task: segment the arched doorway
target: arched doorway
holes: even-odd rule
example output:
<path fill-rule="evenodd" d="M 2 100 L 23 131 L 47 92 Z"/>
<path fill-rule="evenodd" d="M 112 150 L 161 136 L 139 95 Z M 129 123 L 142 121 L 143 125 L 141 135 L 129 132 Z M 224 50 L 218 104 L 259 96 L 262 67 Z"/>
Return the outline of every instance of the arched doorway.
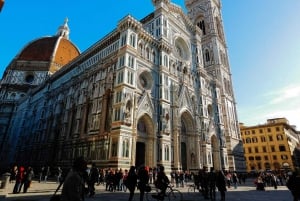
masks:
<path fill-rule="evenodd" d="M 136 145 L 136 150 L 135 165 L 136 167 L 140 167 L 141 165 L 145 165 L 145 156 L 146 158 L 145 152 L 146 154 L 145 149 L 145 143 L 143 142 L 137 142 Z"/>
<path fill-rule="evenodd" d="M 211 141 L 212 157 L 212 162 L 213 162 L 212 166 L 213 166 L 215 170 L 220 170 L 222 169 L 221 164 L 220 148 L 217 137 L 215 136 L 217 135 L 212 135 L 211 137 Z"/>
<path fill-rule="evenodd" d="M 181 118 L 181 123 L 179 139 L 180 139 L 180 144 L 179 142 L 180 147 L 179 152 L 180 150 L 180 156 L 179 156 L 181 167 L 182 170 L 186 170 L 195 169 L 196 164 L 195 159 L 196 142 L 194 133 L 194 129 L 193 120 L 191 114 L 187 111 L 186 111 L 182 113 Z"/>
<path fill-rule="evenodd" d="M 135 166 L 138 167 L 142 165 L 152 167 L 156 165 L 154 160 L 155 152 L 154 152 L 156 144 L 154 142 L 154 138 L 155 134 L 154 125 L 152 120 L 148 114 L 145 114 L 139 118 L 137 125 L 137 138 L 136 142 L 135 161 Z"/>

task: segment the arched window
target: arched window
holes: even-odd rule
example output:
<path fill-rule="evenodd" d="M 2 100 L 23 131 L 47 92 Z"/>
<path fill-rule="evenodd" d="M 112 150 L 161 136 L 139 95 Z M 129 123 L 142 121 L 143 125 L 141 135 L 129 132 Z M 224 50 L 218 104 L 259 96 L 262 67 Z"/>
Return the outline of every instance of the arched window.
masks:
<path fill-rule="evenodd" d="M 201 20 L 197 22 L 197 26 L 202 30 L 203 35 L 206 35 L 205 25 L 204 20 Z"/>
<path fill-rule="evenodd" d="M 130 36 L 130 44 L 132 47 L 136 47 L 136 36 L 133 32 Z"/>
<path fill-rule="evenodd" d="M 169 161 L 170 157 L 169 158 L 170 152 L 170 150 L 168 145 L 165 145 L 164 150 L 164 159 L 165 161 Z"/>
<path fill-rule="evenodd" d="M 210 61 L 210 55 L 208 50 L 206 48 L 205 53 L 205 61 L 208 62 Z"/>
<path fill-rule="evenodd" d="M 138 50 L 140 54 L 140 56 L 143 56 L 143 46 L 140 42 L 138 49 Z"/>
<path fill-rule="evenodd" d="M 152 60 L 155 65 L 156 62 L 156 54 L 154 50 L 152 53 Z"/>
<path fill-rule="evenodd" d="M 150 60 L 150 51 L 148 47 L 146 49 L 146 56 L 147 60 Z"/>
<path fill-rule="evenodd" d="M 168 67 L 168 58 L 166 54 L 164 57 L 164 66 Z"/>

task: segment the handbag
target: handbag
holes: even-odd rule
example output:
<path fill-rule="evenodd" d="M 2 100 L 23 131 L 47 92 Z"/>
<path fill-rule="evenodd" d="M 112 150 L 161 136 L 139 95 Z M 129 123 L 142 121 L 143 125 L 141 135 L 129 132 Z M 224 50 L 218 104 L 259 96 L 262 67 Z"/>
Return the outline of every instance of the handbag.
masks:
<path fill-rule="evenodd" d="M 50 201 L 61 201 L 61 195 L 58 195 L 56 194 L 58 190 L 59 190 L 63 183 L 62 181 L 57 188 L 52 196 L 51 195 Z"/>

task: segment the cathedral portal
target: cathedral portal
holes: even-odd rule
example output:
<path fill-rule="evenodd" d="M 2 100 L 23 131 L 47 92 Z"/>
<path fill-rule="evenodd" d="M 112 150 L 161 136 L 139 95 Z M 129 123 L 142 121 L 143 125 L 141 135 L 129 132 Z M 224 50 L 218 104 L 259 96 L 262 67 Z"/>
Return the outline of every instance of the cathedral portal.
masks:
<path fill-rule="evenodd" d="M 136 143 L 135 162 L 135 166 L 138 167 L 142 165 L 153 167 L 156 165 L 154 158 L 154 151 L 156 146 L 154 142 L 155 142 L 155 132 L 154 125 L 152 120 L 148 114 L 144 114 L 143 116 L 139 118 L 137 125 L 137 139 Z"/>

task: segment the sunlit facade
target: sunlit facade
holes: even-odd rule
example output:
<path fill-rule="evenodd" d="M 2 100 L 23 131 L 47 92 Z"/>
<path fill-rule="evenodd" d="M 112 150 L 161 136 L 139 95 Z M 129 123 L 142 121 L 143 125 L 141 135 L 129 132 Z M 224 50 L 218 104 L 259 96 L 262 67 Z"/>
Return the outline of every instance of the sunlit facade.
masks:
<path fill-rule="evenodd" d="M 8 128 L 10 136 L 16 135 L 17 142 L 15 157 L 16 162 L 38 166 L 45 164 L 52 166 L 69 166 L 74 158 L 81 155 L 101 167 L 127 168 L 131 165 L 154 167 L 158 165 L 164 165 L 167 171 L 174 170 L 186 170 L 197 171 L 204 166 L 230 170 L 245 171 L 245 165 L 242 143 L 238 122 L 234 95 L 221 14 L 221 2 L 215 0 L 185 1 L 188 14 L 183 13 L 183 9 L 167 0 L 153 0 L 154 11 L 139 21 L 129 15 L 120 20 L 116 28 L 48 78 L 43 84 L 31 90 L 18 105 Z"/>
<path fill-rule="evenodd" d="M 252 126 L 246 126 L 240 123 L 240 128 L 244 146 L 244 150 L 247 168 L 247 172 L 256 171 L 275 170 L 294 169 L 295 167 L 297 157 L 293 154 L 297 146 L 299 146 L 299 132 L 296 131 L 294 126 L 289 125 L 289 122 L 284 118 L 278 118 L 276 119 L 268 119 L 265 124 Z"/>

